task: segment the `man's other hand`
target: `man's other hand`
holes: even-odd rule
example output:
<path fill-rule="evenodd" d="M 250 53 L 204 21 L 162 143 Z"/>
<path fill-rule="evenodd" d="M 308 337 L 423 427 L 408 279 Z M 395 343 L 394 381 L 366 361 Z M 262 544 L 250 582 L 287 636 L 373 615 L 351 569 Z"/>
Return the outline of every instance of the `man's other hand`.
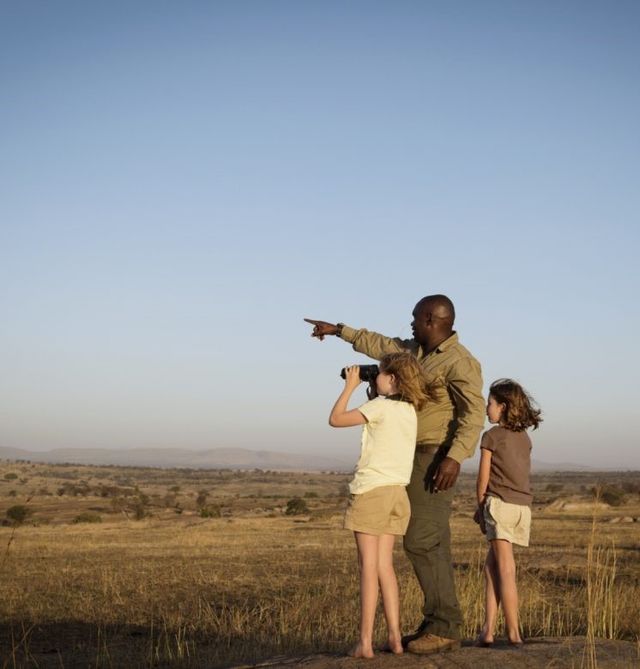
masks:
<path fill-rule="evenodd" d="M 338 331 L 337 325 L 322 321 L 305 318 L 304 317 L 304 321 L 309 323 L 314 326 L 311 336 L 317 338 L 321 341 L 328 335 L 336 335 Z"/>
<path fill-rule="evenodd" d="M 434 476 L 434 490 L 446 491 L 454 485 L 458 477 L 460 470 L 460 463 L 449 457 L 445 457 L 440 464 L 437 469 Z"/>

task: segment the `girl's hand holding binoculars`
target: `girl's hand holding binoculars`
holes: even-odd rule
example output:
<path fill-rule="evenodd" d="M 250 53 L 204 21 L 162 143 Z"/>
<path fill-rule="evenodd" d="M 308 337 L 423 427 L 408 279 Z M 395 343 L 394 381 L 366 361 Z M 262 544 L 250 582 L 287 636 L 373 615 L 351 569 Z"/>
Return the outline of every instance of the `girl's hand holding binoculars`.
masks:
<path fill-rule="evenodd" d="M 361 383 L 359 370 L 358 366 L 345 367 L 345 387 L 350 389 L 354 389 Z"/>

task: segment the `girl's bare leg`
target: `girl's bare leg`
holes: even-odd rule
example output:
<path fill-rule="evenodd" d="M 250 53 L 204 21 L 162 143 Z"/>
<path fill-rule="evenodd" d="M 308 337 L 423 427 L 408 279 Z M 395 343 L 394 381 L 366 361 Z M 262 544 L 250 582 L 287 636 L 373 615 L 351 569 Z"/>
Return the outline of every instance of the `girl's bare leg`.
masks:
<path fill-rule="evenodd" d="M 498 613 L 498 609 L 500 602 L 498 572 L 492 545 L 490 543 L 484 567 L 485 591 L 485 618 L 480 637 L 481 641 L 489 643 L 493 642 Z"/>
<path fill-rule="evenodd" d="M 393 653 L 399 654 L 403 652 L 400 629 L 399 600 L 399 593 L 397 581 L 393 565 L 393 551 L 395 540 L 395 535 L 386 534 L 379 536 L 378 553 L 378 579 L 382 593 L 384 613 L 388 630 L 388 645 Z"/>
<path fill-rule="evenodd" d="M 360 602 L 361 606 L 360 625 L 360 636 L 359 641 L 349 654 L 355 657 L 374 658 L 372 641 L 374 624 L 378 595 L 378 536 L 366 534 L 359 532 L 354 532 L 356 542 L 358 550 L 358 557 L 360 569 Z"/>
<path fill-rule="evenodd" d="M 516 579 L 516 570 L 512 544 L 505 540 L 491 540 L 499 581 L 499 595 L 504 614 L 507 635 L 511 643 L 522 643 L 519 629 L 518 612 L 518 597 Z"/>

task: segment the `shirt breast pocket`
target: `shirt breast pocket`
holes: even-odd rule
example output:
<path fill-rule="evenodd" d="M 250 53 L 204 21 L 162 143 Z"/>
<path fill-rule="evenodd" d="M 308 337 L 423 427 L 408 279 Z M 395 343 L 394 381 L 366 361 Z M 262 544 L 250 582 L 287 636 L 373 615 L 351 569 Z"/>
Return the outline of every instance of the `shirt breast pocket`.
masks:
<path fill-rule="evenodd" d="M 443 404 L 449 402 L 449 396 L 446 381 L 443 374 L 438 374 L 426 377 L 426 389 L 431 401 L 436 404 Z"/>

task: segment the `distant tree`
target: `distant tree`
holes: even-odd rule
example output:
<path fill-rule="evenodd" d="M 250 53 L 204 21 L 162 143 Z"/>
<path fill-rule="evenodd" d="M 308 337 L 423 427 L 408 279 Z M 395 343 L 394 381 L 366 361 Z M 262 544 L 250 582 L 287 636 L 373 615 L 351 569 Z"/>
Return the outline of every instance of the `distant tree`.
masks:
<path fill-rule="evenodd" d="M 598 497 L 605 503 L 615 507 L 620 506 L 625 503 L 626 497 L 624 490 L 617 486 L 613 485 L 606 485 L 599 488 L 594 488 L 593 491 L 594 497 Z"/>
<path fill-rule="evenodd" d="M 221 518 L 222 514 L 221 506 L 213 504 L 213 505 L 204 506 L 200 508 L 199 514 L 201 518 Z"/>
<path fill-rule="evenodd" d="M 6 514 L 7 518 L 11 521 L 16 525 L 22 524 L 32 513 L 31 509 L 24 505 L 15 505 L 7 509 Z"/>
<path fill-rule="evenodd" d="M 564 489 L 564 484 L 558 483 L 549 483 L 546 487 L 546 491 L 554 493 L 558 493 Z"/>
<path fill-rule="evenodd" d="M 200 490 L 196 499 L 196 507 L 200 509 L 204 507 L 205 507 L 209 495 L 206 490 Z"/>
<path fill-rule="evenodd" d="M 640 483 L 636 482 L 628 481 L 622 484 L 622 488 L 626 493 L 633 494 L 640 493 Z"/>
<path fill-rule="evenodd" d="M 136 520 L 141 520 L 149 515 L 148 509 L 150 500 L 148 496 L 141 492 L 139 492 L 130 504 L 130 508 L 132 511 Z"/>
<path fill-rule="evenodd" d="M 289 500 L 288 500 L 285 512 L 286 515 L 300 515 L 305 514 L 309 512 L 306 502 L 300 497 L 295 497 Z"/>

